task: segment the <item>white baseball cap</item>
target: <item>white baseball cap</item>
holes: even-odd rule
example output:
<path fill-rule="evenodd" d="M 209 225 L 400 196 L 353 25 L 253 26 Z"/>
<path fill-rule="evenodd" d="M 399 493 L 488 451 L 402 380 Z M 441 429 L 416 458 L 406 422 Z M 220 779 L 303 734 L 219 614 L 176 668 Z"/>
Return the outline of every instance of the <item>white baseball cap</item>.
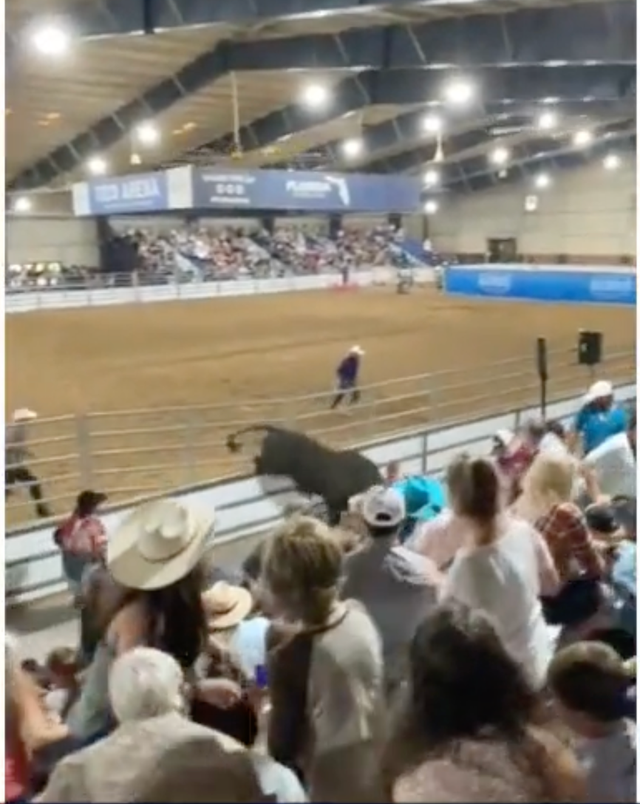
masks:
<path fill-rule="evenodd" d="M 361 356 L 365 354 L 364 350 L 358 345 L 353 345 L 349 351 L 351 354 L 355 354 Z"/>
<path fill-rule="evenodd" d="M 371 527 L 395 528 L 402 523 L 406 516 L 405 500 L 401 493 L 395 489 L 383 486 L 374 486 L 362 496 L 361 513 L 364 520 Z"/>
<path fill-rule="evenodd" d="M 502 446 L 507 447 L 510 445 L 514 438 L 514 433 L 507 429 L 498 429 L 494 435 L 494 439 L 499 442 Z"/>
<path fill-rule="evenodd" d="M 603 379 L 592 384 L 589 388 L 583 399 L 583 404 L 587 405 L 599 399 L 606 398 L 614 394 L 614 389 L 612 383 Z"/>

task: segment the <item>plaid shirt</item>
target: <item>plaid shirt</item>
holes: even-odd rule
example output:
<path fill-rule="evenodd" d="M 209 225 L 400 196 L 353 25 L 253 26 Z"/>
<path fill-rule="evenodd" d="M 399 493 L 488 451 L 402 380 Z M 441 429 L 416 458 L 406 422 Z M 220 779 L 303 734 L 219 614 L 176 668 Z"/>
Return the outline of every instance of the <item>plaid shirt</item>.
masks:
<path fill-rule="evenodd" d="M 82 518 L 72 515 L 60 527 L 58 531 L 60 548 L 64 551 L 76 555 L 99 557 L 106 550 L 107 538 L 105 529 L 99 518 L 92 516 Z"/>
<path fill-rule="evenodd" d="M 587 527 L 585 518 L 580 510 L 571 503 L 562 503 L 552 507 L 550 511 L 536 522 L 536 528 L 542 535 L 549 548 L 561 581 L 564 582 L 576 576 L 579 571 L 584 572 L 588 577 L 597 578 L 601 576 L 603 568 L 601 560 Z"/>

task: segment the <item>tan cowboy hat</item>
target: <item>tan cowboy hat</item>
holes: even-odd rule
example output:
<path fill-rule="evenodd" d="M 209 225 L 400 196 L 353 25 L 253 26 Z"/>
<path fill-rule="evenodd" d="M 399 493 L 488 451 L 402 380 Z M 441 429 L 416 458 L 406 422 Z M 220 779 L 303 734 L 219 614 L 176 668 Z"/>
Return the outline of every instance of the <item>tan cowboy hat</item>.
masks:
<path fill-rule="evenodd" d="M 194 568 L 202 556 L 205 543 L 213 528 L 213 517 L 199 516 L 183 503 L 172 499 L 162 499 L 145 503 L 132 511 L 109 538 L 107 553 L 107 562 L 110 573 L 116 582 L 126 587 L 143 590 L 152 590 L 166 587 L 182 579 Z"/>
<path fill-rule="evenodd" d="M 250 592 L 242 587 L 232 585 L 224 581 L 219 581 L 202 595 L 203 602 L 210 631 L 217 631 L 226 630 L 234 627 L 247 618 L 253 608 L 253 600 Z"/>
<path fill-rule="evenodd" d="M 38 414 L 34 411 L 28 408 L 18 408 L 13 412 L 12 417 L 13 421 L 15 422 L 33 420 L 37 418 Z"/>
<path fill-rule="evenodd" d="M 365 352 L 362 348 L 362 347 L 358 345 L 353 345 L 349 351 L 350 354 L 354 354 L 360 356 L 364 356 Z"/>

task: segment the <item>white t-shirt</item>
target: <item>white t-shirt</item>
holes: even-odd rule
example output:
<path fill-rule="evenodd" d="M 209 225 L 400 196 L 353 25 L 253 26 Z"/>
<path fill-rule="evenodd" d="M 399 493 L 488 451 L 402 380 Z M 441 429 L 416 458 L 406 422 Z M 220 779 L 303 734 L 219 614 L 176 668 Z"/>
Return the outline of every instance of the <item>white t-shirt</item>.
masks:
<path fill-rule="evenodd" d="M 540 565 L 551 560 L 541 536 L 527 521 L 513 517 L 505 517 L 501 524 L 502 535 L 491 545 L 460 550 L 453 561 L 442 589 L 441 599 L 453 598 L 473 608 L 482 610 L 489 616 L 509 653 L 524 669 L 533 684 L 539 689 L 544 685 L 548 666 L 553 654 L 552 638 L 545 623 L 540 602 Z"/>
<path fill-rule="evenodd" d="M 548 432 L 541 439 L 538 449 L 539 453 L 556 457 L 567 457 L 571 455 L 570 451 L 564 441 L 553 432 Z"/>
<path fill-rule="evenodd" d="M 636 498 L 637 481 L 636 476 L 636 459 L 630 444 L 627 433 L 620 433 L 607 439 L 595 449 L 588 453 L 584 459 L 584 465 L 595 472 L 597 482 L 601 492 L 609 496 L 624 496 Z"/>

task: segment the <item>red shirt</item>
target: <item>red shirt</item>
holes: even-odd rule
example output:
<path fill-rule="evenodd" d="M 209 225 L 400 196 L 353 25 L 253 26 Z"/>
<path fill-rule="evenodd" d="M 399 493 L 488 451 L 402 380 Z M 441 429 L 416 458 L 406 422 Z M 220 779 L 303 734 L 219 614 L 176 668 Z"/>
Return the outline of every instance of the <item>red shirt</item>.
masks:
<path fill-rule="evenodd" d="M 5 801 L 10 802 L 14 800 L 26 797 L 29 785 L 29 763 L 26 751 L 21 741 L 10 737 L 8 733 L 5 751 Z"/>
<path fill-rule="evenodd" d="M 102 523 L 98 517 L 92 516 L 81 518 L 74 514 L 61 525 L 57 532 L 60 547 L 64 551 L 78 555 L 98 556 L 102 554 L 106 547 L 107 539 L 106 532 Z"/>

